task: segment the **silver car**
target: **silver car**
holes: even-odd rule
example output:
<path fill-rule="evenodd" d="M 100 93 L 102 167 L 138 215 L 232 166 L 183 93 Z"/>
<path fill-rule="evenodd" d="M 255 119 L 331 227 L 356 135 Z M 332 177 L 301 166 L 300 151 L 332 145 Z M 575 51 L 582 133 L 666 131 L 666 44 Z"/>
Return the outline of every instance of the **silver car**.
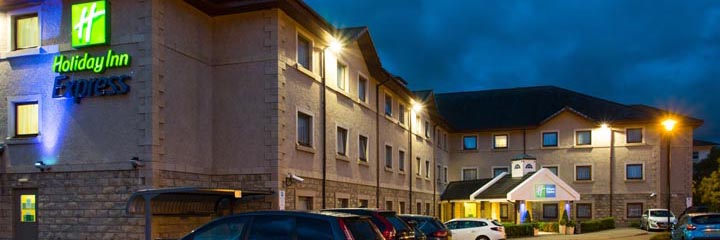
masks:
<path fill-rule="evenodd" d="M 670 221 L 672 225 L 676 225 L 677 221 L 673 213 L 665 209 L 648 209 L 643 212 L 641 217 L 640 228 L 648 231 L 653 230 L 667 229 L 671 225 L 668 222 L 668 214 L 670 217 Z"/>

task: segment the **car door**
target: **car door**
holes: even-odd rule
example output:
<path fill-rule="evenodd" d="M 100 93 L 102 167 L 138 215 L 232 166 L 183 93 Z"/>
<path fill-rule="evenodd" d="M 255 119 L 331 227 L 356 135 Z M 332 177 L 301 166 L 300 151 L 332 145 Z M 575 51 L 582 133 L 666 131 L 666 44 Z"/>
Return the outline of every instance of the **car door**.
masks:
<path fill-rule="evenodd" d="M 470 231 L 470 238 L 468 239 L 474 239 L 478 236 L 482 235 L 486 235 L 489 234 L 485 231 L 489 230 L 487 226 L 489 225 L 486 222 L 482 221 L 470 221 L 469 227 Z"/>
<path fill-rule="evenodd" d="M 645 210 L 642 215 L 641 218 L 641 226 L 644 226 L 648 228 L 650 227 L 648 226 L 647 225 L 649 214 L 649 210 Z"/>
<path fill-rule="evenodd" d="M 241 239 L 241 237 L 246 230 L 249 223 L 249 217 L 242 216 L 244 217 L 232 217 L 220 220 L 199 229 L 194 233 L 182 239 L 184 240 L 236 240 Z"/>
<path fill-rule="evenodd" d="M 467 239 L 469 235 L 468 229 L 465 229 L 465 222 L 468 222 L 466 221 L 455 221 L 447 223 L 447 226 L 451 231 L 453 238 L 458 240 Z"/>

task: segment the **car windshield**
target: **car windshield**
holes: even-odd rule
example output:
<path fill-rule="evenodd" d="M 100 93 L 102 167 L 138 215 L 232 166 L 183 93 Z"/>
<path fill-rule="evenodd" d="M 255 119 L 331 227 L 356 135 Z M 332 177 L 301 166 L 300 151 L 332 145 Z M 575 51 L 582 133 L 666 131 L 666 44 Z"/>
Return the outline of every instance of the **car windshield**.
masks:
<path fill-rule="evenodd" d="M 401 219 L 391 212 L 388 212 L 384 213 L 380 213 L 380 215 L 386 218 L 393 226 L 396 230 L 397 232 L 408 231 L 410 230 L 410 227 Z"/>
<path fill-rule="evenodd" d="M 357 219 L 349 220 L 351 219 L 345 219 L 344 222 L 350 232 L 355 239 L 369 239 L 382 240 L 383 238 L 380 234 L 373 229 L 371 222 L 367 220 Z"/>
<path fill-rule="evenodd" d="M 421 230 L 423 233 L 428 234 L 433 233 L 444 228 L 441 224 L 441 223 L 434 219 L 428 218 L 410 218 L 406 220 L 412 220 L 417 222 L 417 228 Z"/>
<path fill-rule="evenodd" d="M 664 210 L 661 210 L 657 211 L 651 211 L 650 214 L 653 217 L 668 217 L 668 215 L 669 213 L 671 218 L 672 217 L 674 216 L 668 211 Z"/>
<path fill-rule="evenodd" d="M 699 224 L 720 224 L 720 215 L 702 215 L 700 216 L 692 217 L 692 223 Z"/>

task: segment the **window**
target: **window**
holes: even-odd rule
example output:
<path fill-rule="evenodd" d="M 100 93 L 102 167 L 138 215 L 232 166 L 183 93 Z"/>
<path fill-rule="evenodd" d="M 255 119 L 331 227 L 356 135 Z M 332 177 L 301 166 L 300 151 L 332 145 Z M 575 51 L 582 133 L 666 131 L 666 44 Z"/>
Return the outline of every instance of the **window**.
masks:
<path fill-rule="evenodd" d="M 366 102 L 367 98 L 367 86 L 368 80 L 364 77 L 361 75 L 359 75 L 358 82 L 358 97 L 360 101 L 365 102 Z"/>
<path fill-rule="evenodd" d="M 627 128 L 626 131 L 626 143 L 642 143 L 643 141 L 643 129 L 641 128 Z"/>
<path fill-rule="evenodd" d="M 367 162 L 368 148 L 368 138 L 365 136 L 360 135 L 359 138 L 359 159 L 362 161 Z"/>
<path fill-rule="evenodd" d="M 476 150 L 477 148 L 477 136 L 464 136 L 463 139 L 463 150 Z"/>
<path fill-rule="evenodd" d="M 592 218 L 592 204 L 588 203 L 579 203 L 577 204 L 576 205 L 576 217 L 579 218 Z"/>
<path fill-rule="evenodd" d="M 29 14 L 28 15 L 16 16 L 13 17 L 14 31 L 14 50 L 38 47 L 40 43 L 40 39 L 39 22 L 37 13 Z"/>
<path fill-rule="evenodd" d="M 405 202 L 399 202 L 399 210 L 400 214 L 404 214 L 405 212 Z"/>
<path fill-rule="evenodd" d="M 496 177 L 504 172 L 508 172 L 508 167 L 494 167 L 493 170 L 493 178 Z"/>
<path fill-rule="evenodd" d="M 385 114 L 388 116 L 392 116 L 392 97 L 390 95 L 386 94 L 385 95 Z"/>
<path fill-rule="evenodd" d="M 296 208 L 296 210 L 313 210 L 313 197 L 299 196 Z"/>
<path fill-rule="evenodd" d="M 558 217 L 558 204 L 543 204 L 543 218 L 546 219 L 557 219 Z"/>
<path fill-rule="evenodd" d="M 437 183 L 438 182 L 442 182 L 441 181 L 442 166 L 441 165 L 437 165 L 437 169 L 435 174 L 436 178 Z"/>
<path fill-rule="evenodd" d="M 404 172 L 405 168 L 404 170 L 405 163 L 404 165 L 405 153 L 404 151 L 399 151 L 398 162 L 399 160 L 399 170 L 400 172 Z"/>
<path fill-rule="evenodd" d="M 312 146 L 312 116 L 305 114 L 301 112 L 298 112 L 297 121 L 297 138 L 298 144 L 304 146 L 308 146 L 308 147 Z"/>
<path fill-rule="evenodd" d="M 385 148 L 386 153 L 385 160 L 385 167 L 388 168 L 392 168 L 392 147 L 386 145 Z"/>
<path fill-rule="evenodd" d="M 338 200 L 337 207 L 340 208 L 348 208 L 349 206 L 349 199 L 345 198 L 339 198 Z"/>
<path fill-rule="evenodd" d="M 425 177 L 428 178 L 430 177 L 430 170 L 429 172 L 430 166 L 429 168 L 430 164 L 430 161 L 426 160 L 425 163 Z"/>
<path fill-rule="evenodd" d="M 442 140 L 443 140 L 441 136 L 442 136 L 440 131 L 439 128 L 436 132 L 435 136 L 439 139 L 436 140 L 437 147 L 440 148 L 441 148 L 442 144 Z"/>
<path fill-rule="evenodd" d="M 502 134 L 504 135 L 494 135 L 493 144 L 493 148 L 496 149 L 501 149 L 508 148 L 508 135 L 506 134 Z"/>
<path fill-rule="evenodd" d="M 385 209 L 388 210 L 393 210 L 393 202 L 391 201 L 386 201 L 386 204 Z"/>
<path fill-rule="evenodd" d="M 587 181 L 592 180 L 592 167 L 590 166 L 576 166 L 576 181 Z"/>
<path fill-rule="evenodd" d="M 425 130 L 425 134 L 426 138 L 430 138 L 430 125 L 428 121 L 425 121 L 424 124 Z"/>
<path fill-rule="evenodd" d="M 340 127 L 337 127 L 337 154 L 343 156 L 347 156 L 347 142 L 348 130 L 344 128 Z"/>
<path fill-rule="evenodd" d="M 206 227 L 199 229 L 194 235 L 193 239 L 203 240 L 208 239 L 229 239 L 238 233 L 242 233 L 246 227 L 249 221 L 249 217 L 233 217 L 215 223 Z"/>
<path fill-rule="evenodd" d="M 252 229 L 249 234 L 249 239 L 283 239 L 293 234 L 293 229 L 295 225 L 295 218 L 291 217 L 283 216 L 277 216 L 259 215 L 254 217 L 252 224 L 253 226 L 249 229 Z M 237 236 L 233 236 L 233 238 L 237 238 Z"/>
<path fill-rule="evenodd" d="M 543 147 L 557 147 L 558 145 L 558 132 L 547 132 L 543 133 Z"/>
<path fill-rule="evenodd" d="M 462 175 L 463 179 L 461 180 L 472 180 L 477 179 L 477 169 L 475 168 L 465 168 L 467 169 L 462 169 Z"/>
<path fill-rule="evenodd" d="M 447 133 L 442 134 L 444 135 L 444 139 L 445 139 L 443 144 L 444 146 L 443 145 L 444 150 L 448 151 L 447 150 L 447 146 L 448 138 Z"/>
<path fill-rule="evenodd" d="M 443 170 L 444 171 L 443 178 L 444 182 L 447 183 L 448 181 L 448 167 L 444 167 Z"/>
<path fill-rule="evenodd" d="M 416 202 L 416 212 L 417 214 L 421 214 L 422 205 L 419 201 L 417 204 Z"/>
<path fill-rule="evenodd" d="M 15 103 L 15 137 L 31 137 L 39 135 L 39 108 L 37 102 L 25 102 L 21 103 Z"/>
<path fill-rule="evenodd" d="M 417 157 L 416 160 L 416 174 L 417 176 L 421 176 L 421 169 L 422 171 L 421 161 L 420 157 Z"/>
<path fill-rule="evenodd" d="M 556 166 L 549 166 L 545 167 L 542 168 L 545 168 L 549 170 L 554 174 L 557 176 L 558 176 L 558 167 Z"/>
<path fill-rule="evenodd" d="M 311 49 L 312 49 L 311 43 L 308 39 L 301 35 L 298 35 L 297 40 L 297 63 L 306 69 L 310 70 L 312 61 L 311 59 L 312 53 Z"/>
<path fill-rule="evenodd" d="M 405 124 L 405 105 L 401 103 L 400 103 L 398 107 L 399 107 L 398 113 L 398 119 L 400 123 L 401 124 Z"/>
<path fill-rule="evenodd" d="M 627 164 L 626 167 L 626 179 L 631 180 L 642 180 L 643 178 L 643 165 L 641 164 Z"/>
<path fill-rule="evenodd" d="M 430 215 L 430 203 L 426 203 L 425 206 L 425 215 Z"/>
<path fill-rule="evenodd" d="M 582 130 L 584 131 L 577 131 L 575 132 L 576 136 L 576 145 L 591 145 L 592 141 L 591 140 L 591 131 L 587 130 Z"/>
<path fill-rule="evenodd" d="M 507 219 L 508 217 L 508 204 L 506 204 L 502 203 L 501 205 L 500 203 L 500 217 L 503 219 Z"/>
<path fill-rule="evenodd" d="M 308 218 L 298 218 L 297 223 L 296 229 L 297 233 L 297 240 L 333 239 L 333 229 L 328 221 L 320 219 Z M 237 239 L 237 237 L 233 238 L 226 238 L 229 239 Z"/>
<path fill-rule="evenodd" d="M 640 218 L 642 214 L 643 210 L 643 204 L 641 203 L 627 203 L 627 218 Z"/>
<path fill-rule="evenodd" d="M 369 204 L 369 201 L 366 199 L 360 199 L 359 202 L 359 207 L 362 208 L 368 208 Z"/>
<path fill-rule="evenodd" d="M 695 160 L 699 160 L 699 152 L 695 151 L 693 152 L 692 153 L 692 159 Z"/>
<path fill-rule="evenodd" d="M 346 84 L 347 80 L 347 65 L 337 62 L 337 85 L 339 89 L 346 90 L 347 88 Z"/>

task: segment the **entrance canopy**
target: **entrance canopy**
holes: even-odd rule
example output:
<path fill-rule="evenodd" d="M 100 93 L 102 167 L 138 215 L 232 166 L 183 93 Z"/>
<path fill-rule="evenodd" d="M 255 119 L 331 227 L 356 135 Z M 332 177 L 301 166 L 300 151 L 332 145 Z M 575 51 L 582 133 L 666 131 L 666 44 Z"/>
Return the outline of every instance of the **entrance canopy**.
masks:
<path fill-rule="evenodd" d="M 499 202 L 516 201 L 520 200 L 525 201 L 576 201 L 580 199 L 580 194 L 573 189 L 567 184 L 548 169 L 543 168 L 538 171 L 529 173 L 521 177 L 512 178 L 509 173 L 502 173 L 494 178 L 465 181 L 451 182 L 441 196 L 441 201 L 480 201 Z"/>

